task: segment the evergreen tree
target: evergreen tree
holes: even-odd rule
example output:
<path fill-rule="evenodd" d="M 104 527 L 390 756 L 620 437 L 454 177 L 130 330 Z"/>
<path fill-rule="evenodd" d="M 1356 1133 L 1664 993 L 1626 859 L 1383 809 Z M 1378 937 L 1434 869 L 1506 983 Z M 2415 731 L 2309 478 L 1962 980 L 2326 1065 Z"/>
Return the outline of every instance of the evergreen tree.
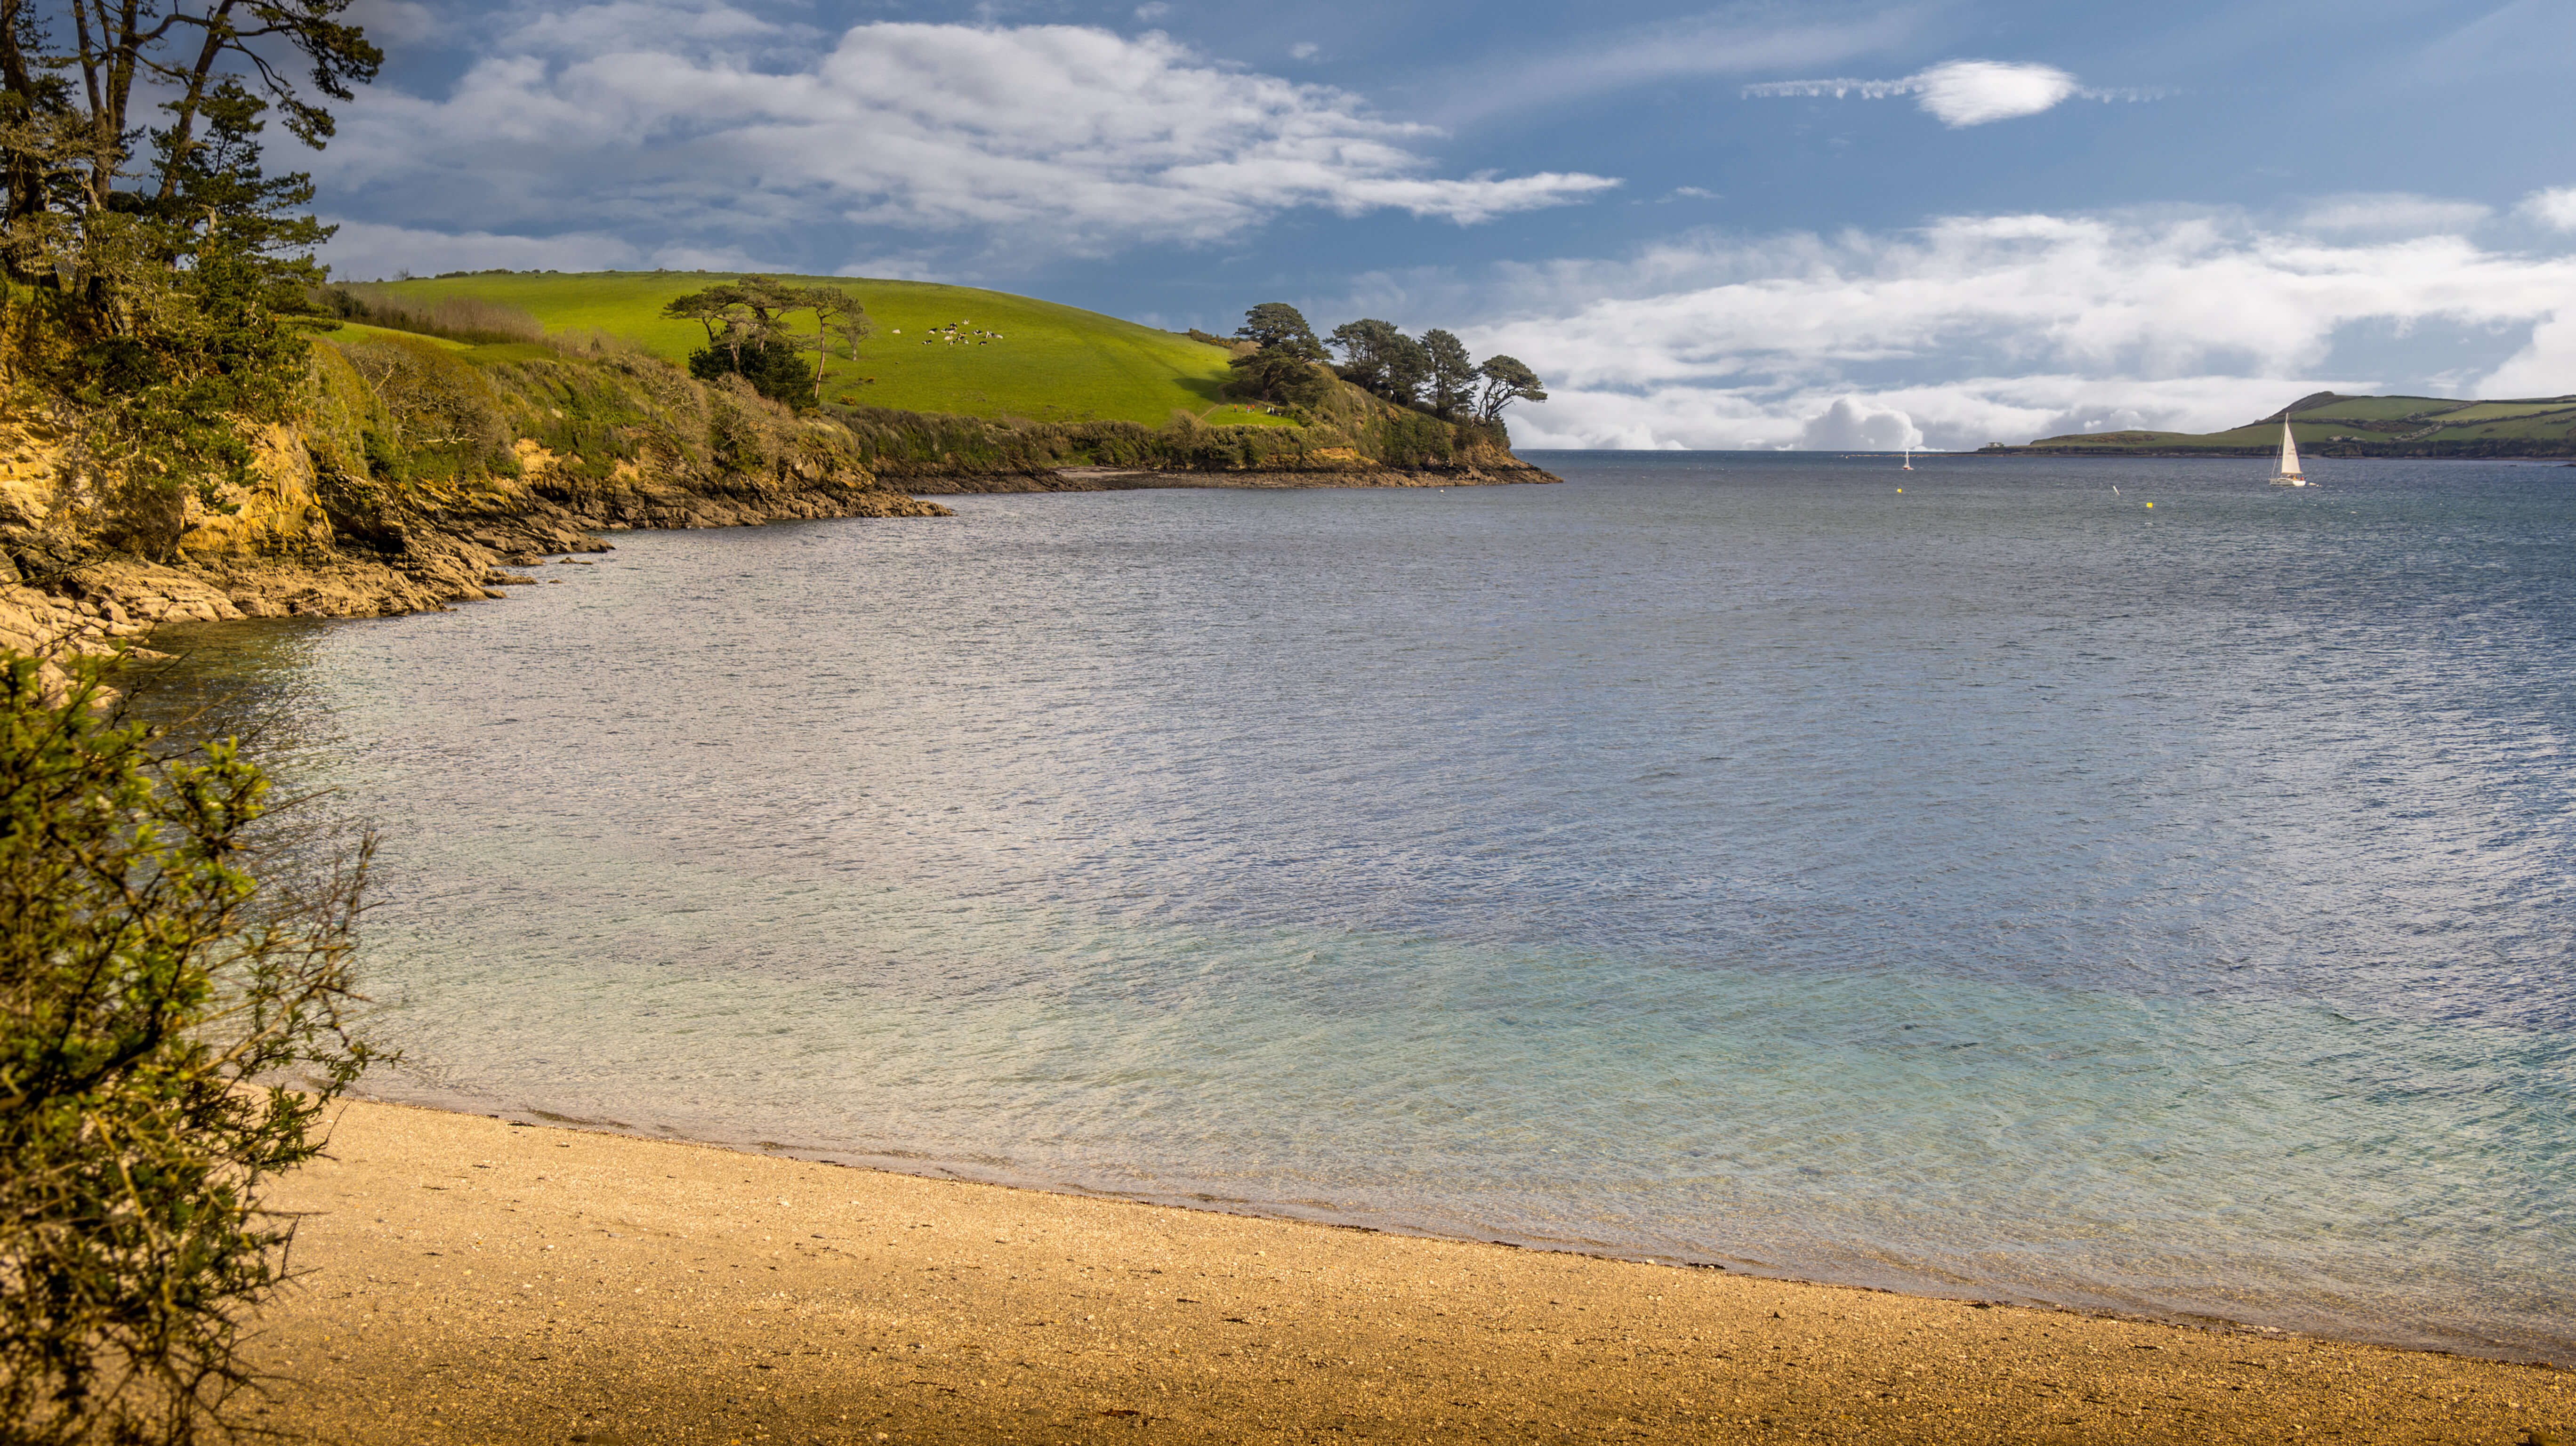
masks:
<path fill-rule="evenodd" d="M 1327 360 L 1326 350 L 1298 309 L 1283 302 L 1269 302 L 1256 305 L 1247 312 L 1244 325 L 1235 332 L 1236 337 L 1252 341 L 1265 350 L 1280 350 L 1305 361 L 1320 362 Z"/>
<path fill-rule="evenodd" d="M 1498 355 L 1483 361 L 1478 370 L 1486 382 L 1478 407 L 1478 417 L 1487 420 L 1498 419 L 1502 411 L 1514 400 L 1546 401 L 1547 396 L 1537 375 L 1523 363 L 1507 355 Z"/>
<path fill-rule="evenodd" d="M 188 493 L 212 502 L 217 482 L 240 479 L 251 455 L 246 430 L 273 417 L 301 373 L 306 353 L 287 322 L 314 309 L 304 292 L 323 275 L 310 253 L 331 231 L 303 213 L 313 194 L 304 174 L 267 175 L 259 137 L 273 116 L 300 142 L 319 149 L 334 130 L 327 105 L 375 76 L 382 55 L 341 17 L 353 0 L 225 0 L 191 9 L 126 0 L 0 0 L 0 269 L 19 292 L 7 301 L 20 323 L 7 331 L 18 368 L 85 403 L 84 428 L 66 462 L 76 484 L 113 503 L 128 546 L 153 554 L 173 548 Z M 134 109 L 139 95 L 166 123 L 148 127 Z"/>
<path fill-rule="evenodd" d="M 1451 332 L 1435 328 L 1424 333 L 1420 342 L 1429 362 L 1427 404 L 1443 418 L 1454 417 L 1458 410 L 1474 400 L 1478 373 L 1463 344 Z"/>

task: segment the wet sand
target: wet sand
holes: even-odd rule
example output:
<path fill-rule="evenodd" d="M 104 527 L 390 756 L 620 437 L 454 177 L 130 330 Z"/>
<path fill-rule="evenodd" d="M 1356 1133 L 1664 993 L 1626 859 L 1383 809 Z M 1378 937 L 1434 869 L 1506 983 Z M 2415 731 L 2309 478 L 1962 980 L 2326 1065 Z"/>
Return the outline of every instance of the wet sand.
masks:
<path fill-rule="evenodd" d="M 307 1212 L 293 1258 L 304 1280 L 267 1315 L 258 1358 L 282 1378 L 264 1422 L 311 1439 L 348 1443 L 1161 1442 L 1741 1441 L 2509 1443 L 2566 1436 L 2576 1417 L 2576 1372 L 2313 1340 L 1970 1304 L 903 1176 L 362 1102 L 338 1116 L 333 1155 L 281 1183 L 271 1202 Z"/>

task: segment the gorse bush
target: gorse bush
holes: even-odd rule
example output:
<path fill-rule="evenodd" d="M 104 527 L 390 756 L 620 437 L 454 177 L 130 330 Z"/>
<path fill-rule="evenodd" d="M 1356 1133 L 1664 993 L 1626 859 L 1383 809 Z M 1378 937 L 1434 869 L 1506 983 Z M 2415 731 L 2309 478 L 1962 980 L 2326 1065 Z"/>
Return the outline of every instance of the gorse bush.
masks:
<path fill-rule="evenodd" d="M 351 1027 L 350 962 L 368 845 L 337 852 L 272 820 L 268 780 L 228 742 L 164 757 L 149 729 L 104 706 L 96 662 L 76 664 L 66 696 L 49 698 L 34 660 L 0 654 L 7 715 L 0 739 L 0 1444 L 188 1443 L 209 1427 L 238 1427 L 236 1398 L 254 1380 L 238 1349 L 244 1314 L 282 1282 L 291 1223 L 260 1208 L 262 1183 L 317 1154 L 320 1113 L 374 1057 Z"/>

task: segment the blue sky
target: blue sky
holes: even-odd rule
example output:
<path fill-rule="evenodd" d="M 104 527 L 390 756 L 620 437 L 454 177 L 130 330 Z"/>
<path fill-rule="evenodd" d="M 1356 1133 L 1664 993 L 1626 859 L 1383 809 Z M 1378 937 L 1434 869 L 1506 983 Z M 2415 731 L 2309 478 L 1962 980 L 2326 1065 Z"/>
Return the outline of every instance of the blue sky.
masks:
<path fill-rule="evenodd" d="M 391 63 L 312 164 L 343 277 L 484 267 L 773 269 L 950 280 L 1025 292 L 1168 326 L 1229 330 L 1255 301 L 1292 300 L 1322 326 L 1368 314 L 1520 356 L 1548 379 L 1554 399 L 1514 412 L 1523 445 L 1739 447 L 1980 444 L 2104 426 L 2213 427 L 2249 420 L 2313 389 L 2522 396 L 2576 392 L 2576 104 L 2555 72 L 2576 48 L 2576 4 L 2384 0 L 2136 6 L 1988 3 L 1541 6 L 1486 3 L 801 4 L 672 0 L 494 6 L 358 0 Z"/>

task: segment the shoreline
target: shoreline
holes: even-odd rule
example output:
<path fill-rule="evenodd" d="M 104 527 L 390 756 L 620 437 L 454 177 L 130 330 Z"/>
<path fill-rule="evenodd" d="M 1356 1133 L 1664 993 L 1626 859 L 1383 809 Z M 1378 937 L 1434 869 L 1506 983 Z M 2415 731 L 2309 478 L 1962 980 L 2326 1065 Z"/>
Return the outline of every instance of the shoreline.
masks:
<path fill-rule="evenodd" d="M 2576 1374 L 2576 1357 L 2554 1359 L 2533 1348 L 2489 1340 L 2490 1350 L 2460 1339 L 2461 1330 L 2417 1327 L 2414 1340 L 2369 1335 L 2333 1322 L 2315 1323 L 2285 1310 L 2280 1325 L 2176 1307 L 2060 1300 L 1962 1279 L 1945 1291 L 1896 1270 L 1839 1272 L 1711 1251 L 1625 1249 L 1603 1242 L 1525 1234 L 1460 1219 L 1443 1223 L 1366 1205 L 1092 1187 L 1031 1165 L 941 1156 L 891 1147 L 881 1151 L 695 1134 L 556 1113 L 533 1105 L 511 1106 L 432 1086 L 395 1095 L 367 1093 L 363 1082 L 345 1098 L 364 1105 L 499 1121 L 512 1128 L 558 1129 L 641 1143 L 662 1144 L 949 1184 L 1366 1234 L 1401 1240 L 1434 1241 L 1661 1269 L 1701 1272 L 1823 1290 L 1852 1290 L 1977 1309 L 2004 1308 L 2263 1339 L 2327 1342 L 2358 1349 L 2429 1355 Z"/>
<path fill-rule="evenodd" d="M 1164 1440 L 1776 1440 L 1809 1437 L 1952 1441 L 2495 1441 L 2564 1430 L 2576 1410 L 2576 1377 L 2563 1370 L 2322 1340 L 1955 1301 L 924 1177 L 356 1100 L 335 1108 L 330 1155 L 276 1182 L 269 1203 L 304 1213 L 293 1257 L 301 1282 L 260 1317 L 255 1357 L 279 1382 L 260 1424 L 311 1438 L 358 1443 L 569 1439 L 587 1443 Z"/>

